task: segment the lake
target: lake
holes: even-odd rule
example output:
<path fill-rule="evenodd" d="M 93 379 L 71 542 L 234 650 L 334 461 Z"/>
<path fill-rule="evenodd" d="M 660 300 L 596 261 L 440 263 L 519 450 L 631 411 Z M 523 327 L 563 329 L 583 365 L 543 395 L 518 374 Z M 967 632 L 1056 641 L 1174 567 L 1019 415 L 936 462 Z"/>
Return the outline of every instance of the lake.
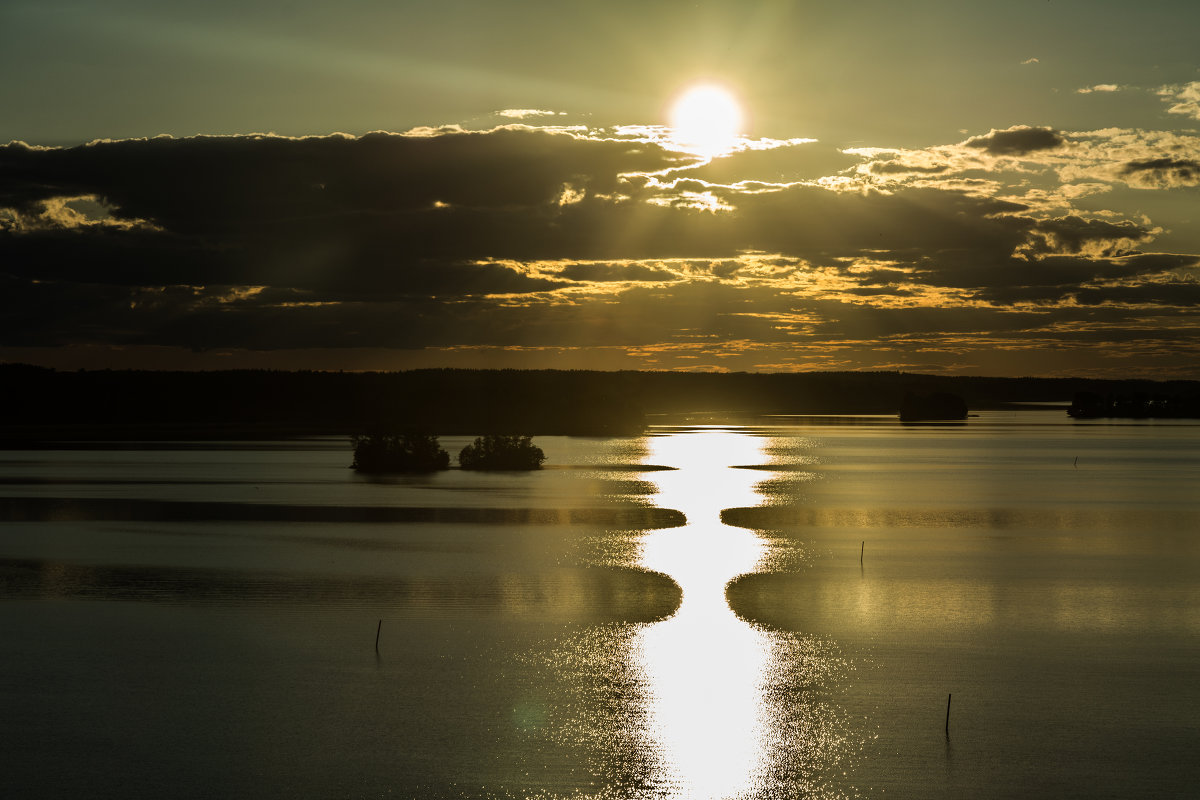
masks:
<path fill-rule="evenodd" d="M 1200 781 L 1200 490 L 1200 425 L 1190 421 L 1072 421 L 1061 411 L 983 412 L 960 425 L 904 425 L 892 418 L 775 417 L 758 426 L 662 426 L 636 438 L 537 437 L 547 468 L 529 473 L 448 472 L 372 479 L 351 472 L 348 440 L 144 443 L 0 451 L 0 732 L 6 795 L 15 797 L 816 798 L 1192 797 Z M 469 439 L 442 437 L 452 455 Z"/>

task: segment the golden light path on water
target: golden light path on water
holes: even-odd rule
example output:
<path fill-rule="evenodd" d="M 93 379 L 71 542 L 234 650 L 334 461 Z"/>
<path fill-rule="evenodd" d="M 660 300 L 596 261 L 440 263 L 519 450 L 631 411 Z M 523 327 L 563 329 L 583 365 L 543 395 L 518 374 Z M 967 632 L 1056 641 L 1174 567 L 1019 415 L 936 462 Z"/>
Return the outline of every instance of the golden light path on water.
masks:
<path fill-rule="evenodd" d="M 655 738 L 665 773 L 656 782 L 666 797 L 725 798 L 749 794 L 766 767 L 766 736 L 762 687 L 772 648 L 767 635 L 739 619 L 726 602 L 725 587 L 730 580 L 755 568 L 766 549 L 751 531 L 725 526 L 719 519 L 723 508 L 758 505 L 755 487 L 762 475 L 732 466 L 761 464 L 763 460 L 762 438 L 729 430 L 711 429 L 649 437 L 647 462 L 679 469 L 654 473 L 650 480 L 657 486 L 656 505 L 681 510 L 688 519 L 684 527 L 653 532 L 644 539 L 640 565 L 670 576 L 682 588 L 682 604 L 671 618 L 643 629 L 637 649 L 648 696 L 649 735 Z"/>

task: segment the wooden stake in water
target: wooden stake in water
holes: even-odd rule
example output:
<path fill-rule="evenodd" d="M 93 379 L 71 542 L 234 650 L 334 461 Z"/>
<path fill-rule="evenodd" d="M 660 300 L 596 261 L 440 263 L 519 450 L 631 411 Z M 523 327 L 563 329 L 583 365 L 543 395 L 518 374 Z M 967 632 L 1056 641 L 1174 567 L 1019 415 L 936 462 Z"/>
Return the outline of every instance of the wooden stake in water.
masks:
<path fill-rule="evenodd" d="M 377 634 L 375 642 L 375 651 L 378 655 L 379 649 L 379 641 L 382 623 L 382 619 L 380 619 L 378 623 L 377 630 Z"/>
<path fill-rule="evenodd" d="M 952 693 L 948 694 L 946 716 L 945 728 L 945 732 L 947 737 L 949 736 L 949 729 L 950 709 L 951 703 Z"/>
<path fill-rule="evenodd" d="M 865 553 L 865 540 L 864 540 L 860 549 L 860 566 L 863 562 L 863 557 Z"/>

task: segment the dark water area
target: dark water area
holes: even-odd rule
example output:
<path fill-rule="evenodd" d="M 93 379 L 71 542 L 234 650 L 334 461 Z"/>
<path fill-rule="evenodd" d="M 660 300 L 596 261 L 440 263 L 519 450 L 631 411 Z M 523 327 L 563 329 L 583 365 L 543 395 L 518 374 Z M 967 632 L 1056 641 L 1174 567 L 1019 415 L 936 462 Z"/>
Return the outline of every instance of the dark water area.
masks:
<path fill-rule="evenodd" d="M 1182 422 L 1072 422 L 1059 412 L 993 412 L 956 426 L 905 426 L 883 417 L 820 422 L 796 417 L 774 427 L 665 427 L 636 438 L 539 438 L 549 468 L 531 473 L 446 473 L 366 479 L 350 471 L 348 441 L 324 439 L 0 451 L 0 740 L 7 797 L 773 798 L 778 797 L 1190 797 L 1200 782 L 1194 714 L 1200 699 L 1200 427 Z"/>
<path fill-rule="evenodd" d="M 395 523 L 430 522 L 448 524 L 484 523 L 505 525 L 568 524 L 593 524 L 647 529 L 680 525 L 684 520 L 682 513 L 670 509 L 644 508 L 623 509 L 595 508 L 552 509 L 455 507 L 354 507 L 149 500 L 118 498 L 77 499 L 42 497 L 0 498 L 0 521 L 45 522 L 69 520 L 108 521 L 221 521 Z"/>

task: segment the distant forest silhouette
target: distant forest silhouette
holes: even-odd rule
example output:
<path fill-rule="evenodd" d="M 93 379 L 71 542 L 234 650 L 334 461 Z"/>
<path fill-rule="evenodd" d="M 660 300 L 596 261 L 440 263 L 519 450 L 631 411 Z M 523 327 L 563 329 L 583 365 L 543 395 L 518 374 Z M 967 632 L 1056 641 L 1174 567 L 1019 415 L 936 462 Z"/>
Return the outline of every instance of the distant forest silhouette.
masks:
<path fill-rule="evenodd" d="M 606 435 L 638 433 L 648 424 L 687 422 L 743 422 L 768 414 L 897 414 L 906 394 L 954 393 L 973 411 L 1033 403 L 1061 403 L 1063 408 L 1083 391 L 1095 396 L 1200 397 L 1200 382 L 1031 378 L 952 377 L 889 372 L 725 373 L 433 369 L 388 373 L 238 370 L 203 372 L 165 371 L 60 371 L 20 364 L 0 365 L 0 436 L 9 441 L 63 438 L 233 438 L 420 430 L 443 435 L 472 435 L 518 432 L 535 435 Z"/>

